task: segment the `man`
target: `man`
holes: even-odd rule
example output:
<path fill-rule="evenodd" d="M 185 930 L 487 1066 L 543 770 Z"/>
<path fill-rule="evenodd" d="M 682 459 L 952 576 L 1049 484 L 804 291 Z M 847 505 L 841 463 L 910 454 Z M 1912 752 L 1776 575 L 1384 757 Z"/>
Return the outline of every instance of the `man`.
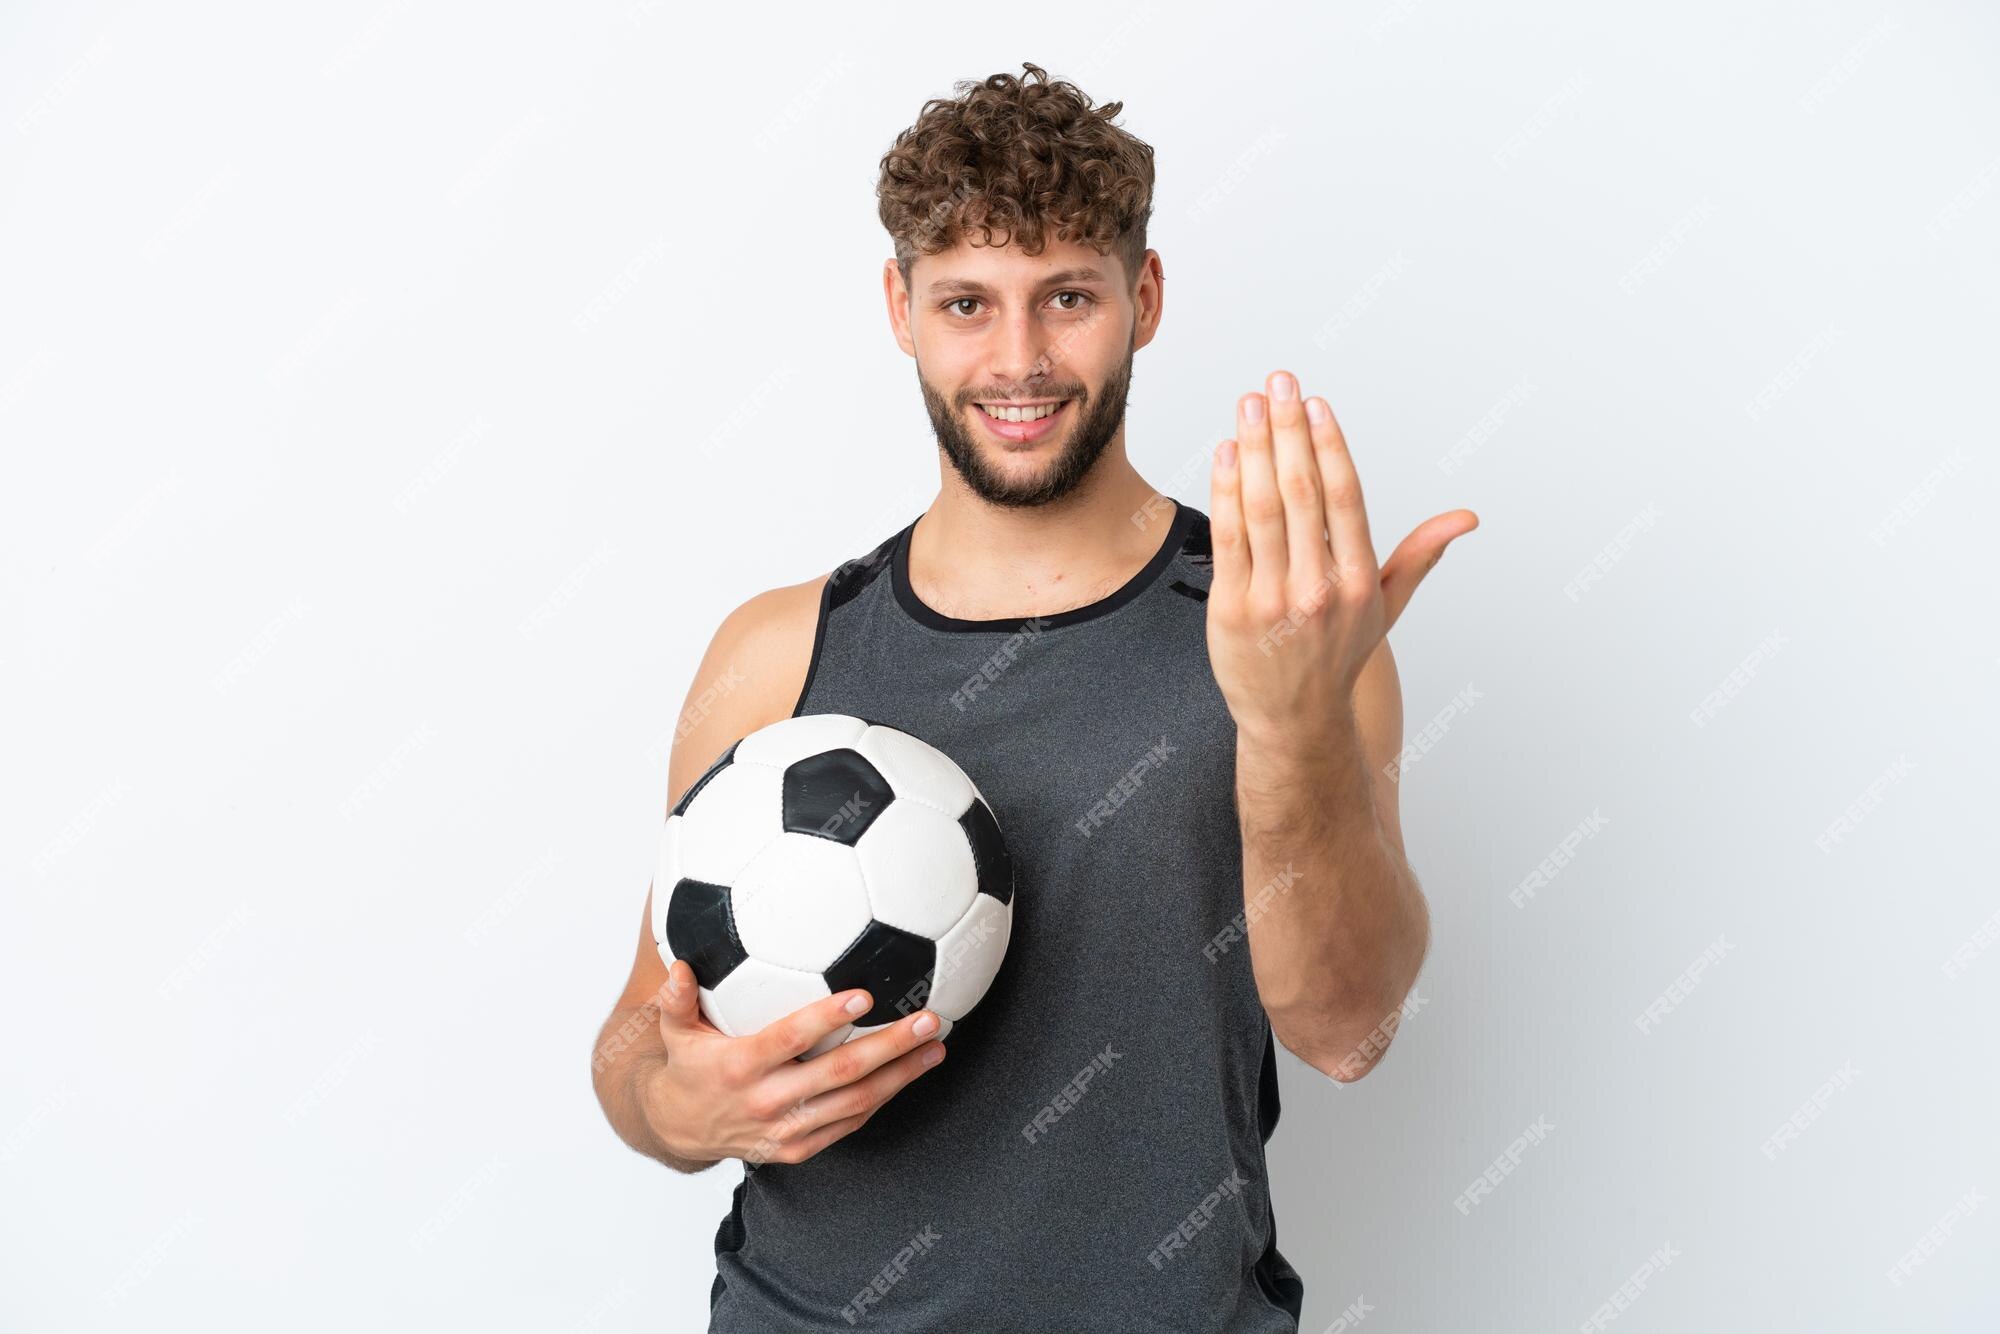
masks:
<path fill-rule="evenodd" d="M 826 576 L 754 596 L 724 620 L 699 668 L 670 765 L 670 803 L 740 735 L 795 713 L 854 713 L 936 744 L 968 770 L 999 819 L 1017 869 L 1011 946 L 992 988 L 943 1044 L 935 1015 L 922 1010 L 806 1061 L 792 1060 L 872 1004 L 865 992 L 840 993 L 745 1037 L 726 1037 L 701 1017 L 689 964 L 663 965 L 644 915 L 634 967 L 598 1047 L 596 1088 L 616 1132 L 639 1151 L 686 1172 L 741 1158 L 746 1171 L 717 1235 L 711 1331 L 1295 1331 L 1303 1284 L 1277 1248 L 1263 1151 L 1278 1117 L 1275 1041 L 1338 1081 L 1359 1079 L 1381 1056 L 1428 947 L 1428 911 L 1403 853 L 1393 773 L 1401 739 L 1400 691 L 1384 634 L 1448 543 L 1477 524 L 1464 509 L 1427 520 L 1378 569 L 1353 466 L 1333 414 L 1283 370 L 1238 401 L 1236 435 L 1214 451 L 1209 515 L 1158 494 L 1128 462 L 1123 418 L 1133 357 L 1160 326 L 1163 267 L 1145 243 L 1153 153 L 1080 92 L 1029 64 L 929 103 L 883 159 L 877 197 L 897 255 L 883 270 L 890 325 L 917 372 L 941 455 L 939 496 L 911 525 Z"/>

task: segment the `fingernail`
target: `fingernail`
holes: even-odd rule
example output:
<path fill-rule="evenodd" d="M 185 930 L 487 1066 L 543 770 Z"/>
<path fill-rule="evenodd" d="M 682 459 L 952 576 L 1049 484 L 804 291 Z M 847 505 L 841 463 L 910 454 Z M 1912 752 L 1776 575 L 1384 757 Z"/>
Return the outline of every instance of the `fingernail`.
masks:
<path fill-rule="evenodd" d="M 938 1029 L 938 1022 L 935 1016 L 927 1012 L 920 1015 L 915 1021 L 912 1027 L 913 1033 L 919 1037 L 927 1037 Z"/>
<path fill-rule="evenodd" d="M 1244 403 L 1244 413 L 1247 420 L 1252 423 L 1259 423 L 1264 420 L 1265 404 L 1261 395 L 1251 395 Z"/>
<path fill-rule="evenodd" d="M 1317 397 L 1307 400 L 1306 409 L 1309 419 L 1316 424 L 1323 424 L 1329 417 L 1329 410 L 1324 400 Z"/>
<path fill-rule="evenodd" d="M 1217 453 L 1217 461 L 1222 468 L 1227 469 L 1235 466 L 1237 454 L 1237 446 L 1235 440 L 1225 440 L 1219 447 Z"/>
<path fill-rule="evenodd" d="M 1283 401 L 1291 401 L 1297 397 L 1297 381 L 1288 373 L 1281 373 L 1273 377 L 1272 386 L 1272 398 Z"/>
<path fill-rule="evenodd" d="M 866 1012 L 870 1003 L 867 994 L 857 994 L 848 1001 L 844 1007 L 846 1012 L 851 1015 L 858 1016 Z"/>
<path fill-rule="evenodd" d="M 926 1068 L 933 1067 L 943 1059 L 945 1049 L 940 1045 L 926 1051 L 920 1058 L 921 1065 Z"/>

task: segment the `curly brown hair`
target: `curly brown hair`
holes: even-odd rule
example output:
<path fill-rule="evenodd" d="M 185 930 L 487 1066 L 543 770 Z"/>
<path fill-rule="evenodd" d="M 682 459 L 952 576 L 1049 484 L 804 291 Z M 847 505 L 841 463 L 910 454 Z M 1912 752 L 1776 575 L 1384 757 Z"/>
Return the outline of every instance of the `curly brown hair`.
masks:
<path fill-rule="evenodd" d="M 1068 81 L 1050 81 L 1042 67 L 1023 62 L 1024 78 L 1005 73 L 956 83 L 956 99 L 932 98 L 881 159 L 877 191 L 879 217 L 895 242 L 896 257 L 906 285 L 917 256 L 945 251 L 975 232 L 981 245 L 1018 243 L 1027 255 L 1041 254 L 1051 236 L 1120 256 L 1128 283 L 1138 282 L 1154 186 L 1153 148 L 1111 122 L 1124 105 L 1116 101 L 1094 108 L 1089 97 Z"/>

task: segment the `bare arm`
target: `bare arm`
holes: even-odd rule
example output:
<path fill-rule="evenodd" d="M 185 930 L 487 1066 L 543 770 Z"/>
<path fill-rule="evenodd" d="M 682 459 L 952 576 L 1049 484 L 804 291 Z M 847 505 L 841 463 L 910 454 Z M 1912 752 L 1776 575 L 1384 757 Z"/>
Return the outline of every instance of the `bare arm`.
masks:
<path fill-rule="evenodd" d="M 755 729 L 790 715 L 802 688 L 809 662 L 822 578 L 760 594 L 732 612 L 717 630 L 689 688 L 669 762 L 668 810 L 730 744 Z M 605 1115 L 620 1138 L 638 1152 L 683 1172 L 699 1171 L 717 1162 L 675 1155 L 648 1114 L 647 1085 L 665 1071 L 667 1053 L 660 1025 L 669 973 L 651 935 L 651 893 L 649 888 L 630 975 L 592 1050 L 593 1083 Z"/>
<path fill-rule="evenodd" d="M 1237 793 L 1244 852 L 1246 918 L 1254 971 L 1274 1033 L 1290 1049 L 1337 1081 L 1357 1080 L 1381 1057 L 1428 948 L 1429 912 L 1402 850 L 1392 758 L 1401 746 L 1401 702 L 1386 635 L 1447 545 L 1477 525 L 1471 511 L 1453 510 L 1423 522 L 1378 566 L 1358 478 L 1343 433 L 1324 399 L 1302 400 L 1295 376 L 1280 370 L 1267 377 L 1267 390 L 1238 398 L 1238 437 L 1217 449 L 1212 476 L 1214 574 L 1207 614 L 1211 664 L 1237 725 Z"/>
<path fill-rule="evenodd" d="M 632 977 L 600 1032 L 593 1054 L 593 1081 L 602 1108 L 616 1134 L 633 1149 L 680 1172 L 693 1173 L 714 1165 L 715 1160 L 688 1159 L 673 1152 L 648 1114 L 647 1084 L 665 1071 L 667 1063 L 664 1039 L 659 1026 L 668 971 L 651 936 L 649 891 Z"/>
<path fill-rule="evenodd" d="M 1404 855 L 1393 763 L 1401 742 L 1401 701 L 1394 667 L 1385 638 L 1356 683 L 1351 714 L 1321 731 L 1307 748 L 1269 747 L 1238 737 L 1237 796 L 1242 835 L 1246 914 L 1263 908 L 1249 929 L 1254 970 L 1277 1034 L 1287 1047 L 1338 1081 L 1351 1082 L 1369 1071 L 1391 1041 L 1429 945 L 1429 918 L 1424 896 Z"/>
<path fill-rule="evenodd" d="M 806 1052 L 874 1006 L 866 990 L 844 990 L 803 1006 L 750 1034 L 733 1037 L 719 1031 L 699 1013 L 697 978 L 686 960 L 664 965 L 650 932 L 651 897 L 672 887 L 655 885 L 650 889 L 632 972 L 599 1038 L 593 1058 L 593 1081 L 605 1115 L 621 1138 L 637 1151 L 683 1172 L 698 1171 L 728 1156 L 751 1162 L 800 1163 L 865 1124 L 886 1101 L 945 1057 L 938 1016 L 924 1008 L 804 1060 Z M 718 632 L 695 678 L 670 763 L 670 805 L 737 738 L 791 714 L 805 682 L 823 579 L 762 594 L 733 613 Z"/>

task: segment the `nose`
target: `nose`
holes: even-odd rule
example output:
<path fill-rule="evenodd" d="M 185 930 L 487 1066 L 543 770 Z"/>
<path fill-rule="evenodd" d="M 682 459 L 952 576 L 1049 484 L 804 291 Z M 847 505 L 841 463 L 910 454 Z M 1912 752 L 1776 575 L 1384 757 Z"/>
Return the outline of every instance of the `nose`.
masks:
<path fill-rule="evenodd" d="M 1047 379 L 1052 373 L 1058 351 L 1048 330 L 1032 311 L 1015 306 L 1005 317 L 994 321 L 988 355 L 988 371 L 995 383 L 1028 386 Z"/>

